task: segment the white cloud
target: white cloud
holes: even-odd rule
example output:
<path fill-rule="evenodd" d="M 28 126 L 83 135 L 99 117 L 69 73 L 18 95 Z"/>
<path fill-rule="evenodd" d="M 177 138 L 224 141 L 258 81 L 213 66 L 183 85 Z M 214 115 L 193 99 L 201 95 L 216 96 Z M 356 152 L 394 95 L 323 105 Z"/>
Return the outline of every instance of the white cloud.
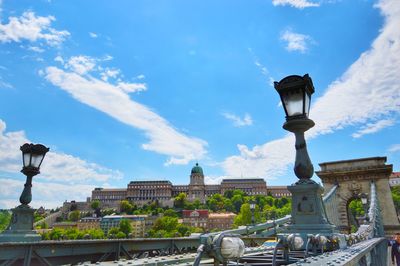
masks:
<path fill-rule="evenodd" d="M 56 67 L 47 67 L 45 78 L 54 85 L 68 92 L 77 100 L 99 110 L 124 123 L 144 131 L 150 141 L 142 145 L 143 149 L 156 152 L 170 157 L 165 164 L 186 164 L 190 161 L 196 159 L 201 159 L 206 153 L 205 147 L 207 143 L 200 139 L 187 136 L 179 132 L 163 118 L 147 107 L 132 100 L 128 93 L 144 90 L 146 89 L 145 84 L 139 83 L 126 83 L 121 81 L 116 84 L 104 81 L 89 75 L 83 76 L 78 73 L 70 72 L 65 71 Z"/>
<path fill-rule="evenodd" d="M 321 5 L 317 2 L 313 2 L 305 0 L 272 0 L 272 4 L 275 6 L 284 6 L 288 5 L 299 9 L 303 9 L 309 7 L 317 7 Z"/>
<path fill-rule="evenodd" d="M 120 74 L 120 70 L 118 69 L 112 69 L 106 68 L 101 74 L 101 79 L 105 81 L 108 81 L 108 78 L 114 78 L 114 79 L 118 77 Z"/>
<path fill-rule="evenodd" d="M 11 84 L 1 79 L 3 78 L 0 76 L 0 89 L 6 88 L 4 89 L 10 89 L 14 88 Z"/>
<path fill-rule="evenodd" d="M 393 145 L 389 147 L 388 152 L 393 153 L 399 152 L 400 150 L 400 144 L 393 144 Z"/>
<path fill-rule="evenodd" d="M 60 207 L 65 200 L 69 201 L 73 200 L 80 201 L 85 201 L 87 197 L 91 196 L 91 192 L 95 186 L 94 184 L 78 184 L 73 186 L 71 190 L 71 185 L 49 182 L 44 182 L 38 181 L 34 176 L 32 190 L 32 201 L 29 205 L 35 208 L 42 206 L 46 208 L 53 208 Z M 13 208 L 19 205 L 19 197 L 23 189 L 25 181 L 12 179 L 5 177 L 0 177 L 0 182 L 3 186 L 0 186 L 0 209 L 8 209 Z"/>
<path fill-rule="evenodd" d="M 43 41 L 49 45 L 54 46 L 58 45 L 64 41 L 70 34 L 68 31 L 58 31 L 51 27 L 51 23 L 56 19 L 52 16 L 43 17 L 41 16 L 35 16 L 34 12 L 24 12 L 21 17 L 10 17 L 8 24 L 0 24 L 0 42 L 6 43 L 8 42 L 12 42 L 31 41 L 29 42 Z"/>
<path fill-rule="evenodd" d="M 212 184 L 219 185 L 223 179 L 228 178 L 230 177 L 224 176 L 205 176 L 204 179 L 205 184 Z"/>
<path fill-rule="evenodd" d="M 286 49 L 287 50 L 291 52 L 292 51 L 298 51 L 302 53 L 306 52 L 308 49 L 308 42 L 312 40 L 311 39 L 310 36 L 293 32 L 290 28 L 281 34 L 280 39 L 287 42 Z"/>
<path fill-rule="evenodd" d="M 316 100 L 311 111 L 311 117 L 317 125 L 307 132 L 308 139 L 314 138 L 320 135 L 334 132 L 348 126 L 367 124 L 379 120 L 392 120 L 400 111 L 400 89 L 398 81 L 398 73 L 400 73 L 400 26 L 400 2 L 396 0 L 383 0 L 377 4 L 385 18 L 385 24 L 369 50 L 363 53 L 346 71 L 341 77 L 329 85 L 323 96 Z M 262 176 L 266 178 L 276 177 L 285 172 L 288 165 L 294 162 L 294 138 L 290 135 L 286 135 L 286 137 L 249 148 L 243 145 L 238 145 L 239 155 L 228 157 L 223 163 L 223 167 L 227 175 L 237 175 L 242 172 L 255 176 Z"/>
<path fill-rule="evenodd" d="M 250 115 L 246 113 L 243 118 L 240 117 L 228 112 L 223 112 L 222 115 L 223 116 L 227 119 L 231 121 L 232 121 L 234 126 L 237 127 L 249 126 L 253 124 L 253 121 Z"/>
<path fill-rule="evenodd" d="M 45 50 L 39 47 L 35 46 L 30 46 L 29 45 L 28 50 L 33 51 L 39 53 L 41 53 L 45 51 Z"/>
<path fill-rule="evenodd" d="M 392 126 L 396 123 L 395 122 L 393 119 L 385 119 L 372 123 L 368 123 L 359 130 L 351 135 L 354 138 L 359 138 L 363 136 L 363 135 L 376 133 L 377 132 L 387 127 Z"/>
<path fill-rule="evenodd" d="M 71 57 L 65 65 L 65 67 L 80 75 L 83 75 L 93 70 L 93 69 L 96 65 L 95 59 L 92 58 L 88 56 L 84 56 L 80 55 L 81 56 L 75 56 Z"/>
<path fill-rule="evenodd" d="M 136 77 L 136 78 L 140 80 L 145 78 L 145 75 L 141 74 Z"/>
<path fill-rule="evenodd" d="M 117 85 L 117 87 L 127 93 L 134 92 L 145 91 L 147 88 L 145 84 L 143 83 L 131 83 L 119 82 Z"/>
<path fill-rule="evenodd" d="M 57 181 L 63 183 L 75 184 L 89 182 L 104 182 L 110 179 L 120 179 L 123 175 L 118 171 L 116 171 L 105 168 L 96 164 L 87 162 L 77 157 L 59 152 L 50 151 L 46 155 L 46 157 L 41 167 L 42 174 L 38 178 L 40 179 Z M 31 142 L 25 135 L 23 131 L 6 132 L 6 123 L 0 119 L 0 170 L 5 172 L 14 173 L 20 171 L 22 166 L 20 147 L 22 144 Z"/>
<path fill-rule="evenodd" d="M 99 36 L 97 34 L 93 32 L 89 32 L 89 36 L 92 38 L 96 38 Z"/>

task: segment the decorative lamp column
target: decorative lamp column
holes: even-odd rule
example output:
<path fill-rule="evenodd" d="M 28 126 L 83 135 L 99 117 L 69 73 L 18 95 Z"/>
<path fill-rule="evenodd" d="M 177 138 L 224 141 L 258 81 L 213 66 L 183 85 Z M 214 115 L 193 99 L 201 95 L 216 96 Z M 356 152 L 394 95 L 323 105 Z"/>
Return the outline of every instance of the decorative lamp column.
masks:
<path fill-rule="evenodd" d="M 285 238 L 290 234 L 295 234 L 303 238 L 305 244 L 309 234 L 324 234 L 329 235 L 334 232 L 335 226 L 329 223 L 323 203 L 322 198 L 323 188 L 310 178 L 314 175 L 314 169 L 307 151 L 307 147 L 304 133 L 315 125 L 313 121 L 308 117 L 310 108 L 311 96 L 314 92 L 314 86 L 311 78 L 307 74 L 303 76 L 293 75 L 284 78 L 278 82 L 274 82 L 274 86 L 280 96 L 286 116 L 286 121 L 283 126 L 284 129 L 295 134 L 295 144 L 296 154 L 294 166 L 294 172 L 298 179 L 296 183 L 287 188 L 292 194 L 292 220 L 286 231 L 286 235 L 281 236 Z M 305 249 L 305 245 L 301 248 Z"/>
<path fill-rule="evenodd" d="M 255 218 L 254 214 L 256 203 L 252 200 L 248 203 L 250 204 L 251 216 L 252 214 L 251 219 L 251 224 L 254 225 L 255 225 Z"/>
<path fill-rule="evenodd" d="M 31 191 L 32 185 L 32 178 L 36 175 L 40 173 L 40 167 L 46 154 L 50 149 L 41 144 L 30 144 L 26 143 L 19 148 L 22 151 L 23 167 L 21 171 L 26 177 L 26 183 L 19 199 L 21 205 L 13 209 L 12 210 L 12 215 L 10 223 L 8 227 L 0 236 L 0 242 L 22 242 L 37 241 L 41 240 L 41 236 L 36 233 L 33 229 L 34 213 L 35 210 L 28 205 L 32 199 L 32 195 Z"/>
<path fill-rule="evenodd" d="M 368 195 L 365 193 L 361 193 L 360 196 L 361 202 L 363 207 L 364 213 L 364 223 L 365 223 L 369 222 L 368 211 Z"/>

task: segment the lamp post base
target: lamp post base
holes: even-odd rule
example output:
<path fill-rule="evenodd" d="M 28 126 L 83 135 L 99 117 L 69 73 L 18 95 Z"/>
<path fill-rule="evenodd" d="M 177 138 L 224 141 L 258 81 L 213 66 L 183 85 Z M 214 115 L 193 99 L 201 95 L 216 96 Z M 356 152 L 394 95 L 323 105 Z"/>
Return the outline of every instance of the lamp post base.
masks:
<path fill-rule="evenodd" d="M 27 205 L 23 204 L 13 209 L 12 210 L 12 215 L 11 219 L 10 224 L 7 229 L 0 234 L 0 242 L 27 242 L 40 241 L 42 237 L 33 230 L 34 211 L 36 211 Z"/>
<path fill-rule="evenodd" d="M 329 238 L 339 233 L 335 225 L 332 224 L 328 221 L 322 199 L 323 188 L 313 180 L 309 179 L 305 180 L 301 180 L 295 184 L 287 187 L 292 195 L 292 221 L 290 225 L 286 226 L 284 231 L 278 235 L 278 238 L 286 238 L 293 233 L 303 239 L 303 244 L 296 248 L 302 250 L 306 249 L 308 239 L 310 235 L 316 235 L 325 236 Z"/>

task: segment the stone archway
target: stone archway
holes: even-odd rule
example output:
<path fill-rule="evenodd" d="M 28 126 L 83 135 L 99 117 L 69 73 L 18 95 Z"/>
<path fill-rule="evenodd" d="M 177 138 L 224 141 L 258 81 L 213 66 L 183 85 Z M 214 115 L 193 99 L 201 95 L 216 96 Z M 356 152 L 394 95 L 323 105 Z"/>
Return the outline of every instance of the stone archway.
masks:
<path fill-rule="evenodd" d="M 332 213 L 328 213 L 328 217 L 337 216 L 332 220 L 341 232 L 349 233 L 349 227 L 347 203 L 353 198 L 357 197 L 361 193 L 370 193 L 370 185 L 371 181 L 375 182 L 382 215 L 385 233 L 389 235 L 400 231 L 400 224 L 398 219 L 396 213 L 389 185 L 389 177 L 393 169 L 392 165 L 386 165 L 386 157 L 374 157 L 370 158 L 366 158 L 320 163 L 321 171 L 315 172 L 322 180 L 325 192 L 328 192 L 335 184 L 339 185 L 336 195 L 336 207 Z"/>

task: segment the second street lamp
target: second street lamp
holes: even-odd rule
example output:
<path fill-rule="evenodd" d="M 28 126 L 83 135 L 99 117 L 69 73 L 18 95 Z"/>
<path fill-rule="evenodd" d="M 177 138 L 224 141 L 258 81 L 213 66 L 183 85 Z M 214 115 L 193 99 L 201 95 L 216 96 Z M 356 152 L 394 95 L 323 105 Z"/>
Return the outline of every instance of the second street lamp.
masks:
<path fill-rule="evenodd" d="M 255 218 L 254 213 L 256 205 L 255 201 L 251 200 L 250 202 L 251 218 L 251 224 L 254 225 L 255 223 Z"/>
<path fill-rule="evenodd" d="M 19 200 L 21 204 L 12 210 L 12 215 L 10 223 L 8 227 L 0 236 L 0 242 L 22 242 L 37 241 L 41 240 L 41 236 L 36 233 L 33 229 L 34 212 L 35 210 L 28 205 L 32 199 L 32 195 L 31 191 L 32 185 L 32 177 L 40 173 L 40 167 L 46 154 L 50 149 L 40 144 L 30 144 L 26 143 L 20 147 L 22 153 L 23 167 L 21 171 L 26 177 L 26 182 L 22 193 Z"/>

